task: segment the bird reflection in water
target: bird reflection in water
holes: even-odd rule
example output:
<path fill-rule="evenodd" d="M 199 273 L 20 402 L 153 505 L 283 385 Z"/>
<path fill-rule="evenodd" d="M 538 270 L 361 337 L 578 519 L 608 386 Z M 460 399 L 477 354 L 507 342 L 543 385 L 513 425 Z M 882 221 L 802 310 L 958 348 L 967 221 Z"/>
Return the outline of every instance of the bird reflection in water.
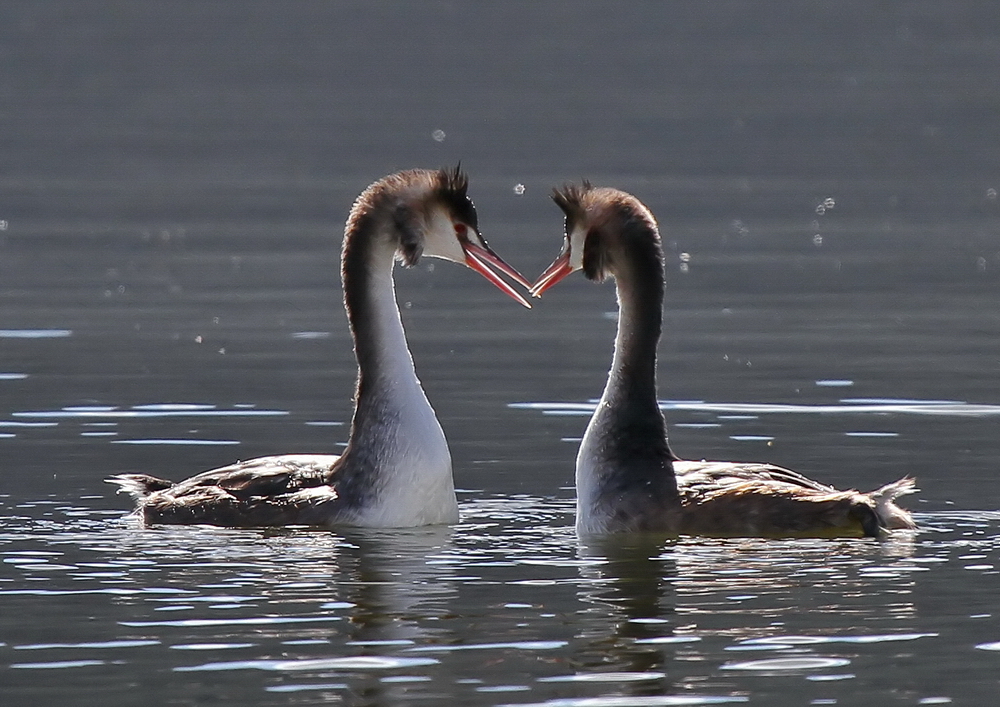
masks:
<path fill-rule="evenodd" d="M 725 693 L 739 688 L 739 682 L 719 672 L 718 650 L 738 651 L 768 648 L 768 656 L 809 654 L 827 649 L 848 660 L 858 654 L 857 645 L 916 634 L 917 615 L 913 573 L 922 569 L 912 560 L 914 549 L 912 532 L 884 542 L 738 539 L 718 540 L 685 537 L 664 542 L 648 536 L 611 536 L 579 545 L 578 552 L 583 562 L 578 600 L 585 606 L 578 613 L 581 627 L 576 637 L 583 642 L 574 666 L 580 675 L 618 673 L 631 675 L 633 680 L 615 686 L 633 696 L 689 693 L 693 689 Z M 694 670 L 691 666 L 704 661 L 705 671 Z M 773 646 L 755 644 L 772 638 Z M 781 636 L 789 637 L 789 645 L 781 645 Z"/>
<path fill-rule="evenodd" d="M 458 594 L 450 565 L 436 562 L 451 551 L 454 529 L 443 525 L 406 529 L 344 529 L 336 534 L 297 528 L 238 530 L 191 526 L 143 530 L 128 528 L 117 538 L 117 562 L 147 570 L 155 565 L 155 575 L 136 575 L 144 581 L 157 578 L 149 593 L 125 594 L 117 601 L 135 605 L 133 625 L 170 646 L 241 644 L 258 647 L 252 660 L 235 659 L 224 648 L 200 651 L 201 664 L 182 659 L 175 669 L 208 671 L 227 676 L 232 670 L 265 665 L 264 689 L 270 692 L 303 693 L 311 704 L 329 701 L 371 705 L 396 705 L 411 685 L 384 679 L 399 672 L 424 676 L 438 661 L 408 652 L 414 645 L 449 641 L 442 619 L 453 615 Z M 176 594 L 156 587 L 181 587 Z M 186 653 L 168 650 L 166 659 Z M 157 609 L 174 609 L 168 614 L 158 614 Z"/>
<path fill-rule="evenodd" d="M 448 576 L 453 573 L 448 564 L 439 564 L 436 560 L 449 551 L 455 530 L 447 525 L 402 530 L 345 529 L 341 534 L 345 542 L 339 561 L 344 576 L 338 584 L 343 590 L 343 598 L 355 605 L 349 612 L 349 627 L 344 634 L 346 649 L 358 655 L 396 655 L 414 645 L 446 642 L 449 631 L 442 620 L 451 614 L 458 594 L 456 585 Z M 412 695 L 412 685 L 384 681 L 378 671 L 357 671 L 346 680 L 349 691 L 359 703 L 376 707 L 397 705 Z M 413 670 L 422 672 L 428 668 L 416 664 L 422 659 L 416 658 Z"/>
<path fill-rule="evenodd" d="M 646 535 L 613 535 L 592 538 L 577 545 L 581 561 L 581 581 L 577 599 L 585 606 L 578 613 L 580 629 L 575 638 L 583 644 L 574 657 L 574 668 L 584 678 L 596 674 L 618 674 L 631 678 L 616 686 L 634 696 L 669 694 L 683 688 L 669 679 L 667 666 L 675 657 L 657 644 L 643 642 L 675 635 L 679 640 L 698 639 L 685 636 L 678 623 L 673 579 L 676 575 L 676 562 L 668 552 L 664 552 L 664 540 Z"/>

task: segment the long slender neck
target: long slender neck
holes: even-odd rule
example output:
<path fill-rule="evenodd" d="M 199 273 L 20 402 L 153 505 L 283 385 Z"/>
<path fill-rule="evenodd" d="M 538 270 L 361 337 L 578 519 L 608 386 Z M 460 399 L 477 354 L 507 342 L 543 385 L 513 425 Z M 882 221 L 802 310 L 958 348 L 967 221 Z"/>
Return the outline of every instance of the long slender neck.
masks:
<path fill-rule="evenodd" d="M 616 277 L 619 317 L 613 361 L 605 389 L 590 429 L 599 431 L 605 439 L 603 446 L 609 454 L 650 453 L 674 458 L 667 445 L 665 424 L 657 401 L 656 364 L 657 348 L 662 328 L 663 280 L 662 263 L 656 258 L 634 258 L 623 264 Z"/>
<path fill-rule="evenodd" d="M 582 532 L 671 528 L 655 519 L 661 511 L 679 507 L 679 499 L 671 462 L 676 459 L 668 446 L 664 419 L 658 405 L 656 391 L 656 351 L 662 327 L 663 269 L 658 247 L 636 253 L 620 252 L 615 274 L 620 311 L 613 363 L 604 392 L 586 431 L 577 458 L 576 479 L 578 502 L 577 527 Z"/>
<path fill-rule="evenodd" d="M 619 320 L 612 365 L 601 403 L 643 416 L 660 417 L 657 401 L 656 378 L 656 362 L 657 348 L 662 328 L 662 281 L 650 272 L 632 272 L 628 276 L 615 278 L 619 308 Z M 639 270 L 644 263 L 632 263 L 632 270 Z"/>
<path fill-rule="evenodd" d="M 369 525 L 413 525 L 452 521 L 457 517 L 449 451 L 444 434 L 417 378 L 407 344 L 395 296 L 392 272 L 397 241 L 389 227 L 364 218 L 359 227 L 345 236 L 342 266 L 344 298 L 358 363 L 358 382 L 350 437 L 337 472 L 338 487 L 343 496 L 372 516 Z"/>
<path fill-rule="evenodd" d="M 363 235 L 348 234 L 348 238 L 354 240 L 344 250 L 343 274 L 344 298 L 359 368 L 358 407 L 372 390 L 395 384 L 419 386 L 403 328 L 396 300 L 392 274 L 395 250 L 390 239 L 375 234 Z"/>

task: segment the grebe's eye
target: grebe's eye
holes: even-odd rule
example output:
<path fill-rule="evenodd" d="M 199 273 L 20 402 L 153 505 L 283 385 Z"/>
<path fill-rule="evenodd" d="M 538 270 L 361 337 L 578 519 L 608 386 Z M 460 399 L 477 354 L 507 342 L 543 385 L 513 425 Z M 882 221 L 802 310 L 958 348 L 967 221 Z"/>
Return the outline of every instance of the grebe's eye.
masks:
<path fill-rule="evenodd" d="M 467 233 L 468 229 L 466 225 L 461 223 L 454 224 L 455 233 L 458 238 L 463 240 L 467 239 Z"/>

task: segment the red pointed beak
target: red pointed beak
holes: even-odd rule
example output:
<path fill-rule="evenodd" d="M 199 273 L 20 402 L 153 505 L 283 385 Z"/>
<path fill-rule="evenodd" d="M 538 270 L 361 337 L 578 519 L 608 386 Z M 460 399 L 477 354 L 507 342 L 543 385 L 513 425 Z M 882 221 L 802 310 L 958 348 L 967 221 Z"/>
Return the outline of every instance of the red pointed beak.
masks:
<path fill-rule="evenodd" d="M 560 281 L 573 272 L 573 268 L 570 264 L 570 254 L 568 248 L 554 260 L 546 270 L 542 273 L 531 287 L 529 293 L 534 297 L 539 297 L 548 289 Z"/>
<path fill-rule="evenodd" d="M 466 257 L 466 265 L 482 275 L 499 289 L 527 308 L 531 308 L 531 304 L 515 290 L 490 269 L 490 265 L 507 275 L 526 288 L 530 288 L 530 283 L 516 270 L 504 261 L 489 248 L 480 246 L 467 240 L 462 240 L 462 247 Z"/>

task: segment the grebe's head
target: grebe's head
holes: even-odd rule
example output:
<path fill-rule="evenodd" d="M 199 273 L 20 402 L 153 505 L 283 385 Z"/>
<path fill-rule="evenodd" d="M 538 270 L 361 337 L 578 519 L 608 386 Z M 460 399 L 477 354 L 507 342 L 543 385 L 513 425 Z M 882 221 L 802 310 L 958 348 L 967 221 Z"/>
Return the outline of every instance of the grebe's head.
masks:
<path fill-rule="evenodd" d="M 468 176 L 458 167 L 453 169 L 431 170 L 410 170 L 387 176 L 372 185 L 358 198 L 348 222 L 348 232 L 368 218 L 377 223 L 376 229 L 396 239 L 396 258 L 408 267 L 415 265 L 422 256 L 444 259 L 470 267 L 518 302 L 530 308 L 530 304 L 493 270 L 498 270 L 526 288 L 531 286 L 526 279 L 492 250 L 479 231 L 477 211 L 468 193 Z"/>
<path fill-rule="evenodd" d="M 562 251 L 531 287 L 530 294 L 537 297 L 573 272 L 581 269 L 588 279 L 599 282 L 606 278 L 619 276 L 633 259 L 643 257 L 662 258 L 657 225 L 651 213 L 637 198 L 625 192 L 609 188 L 595 188 L 585 180 L 581 185 L 569 185 L 553 191 L 552 198 L 565 215 L 565 233 Z"/>

